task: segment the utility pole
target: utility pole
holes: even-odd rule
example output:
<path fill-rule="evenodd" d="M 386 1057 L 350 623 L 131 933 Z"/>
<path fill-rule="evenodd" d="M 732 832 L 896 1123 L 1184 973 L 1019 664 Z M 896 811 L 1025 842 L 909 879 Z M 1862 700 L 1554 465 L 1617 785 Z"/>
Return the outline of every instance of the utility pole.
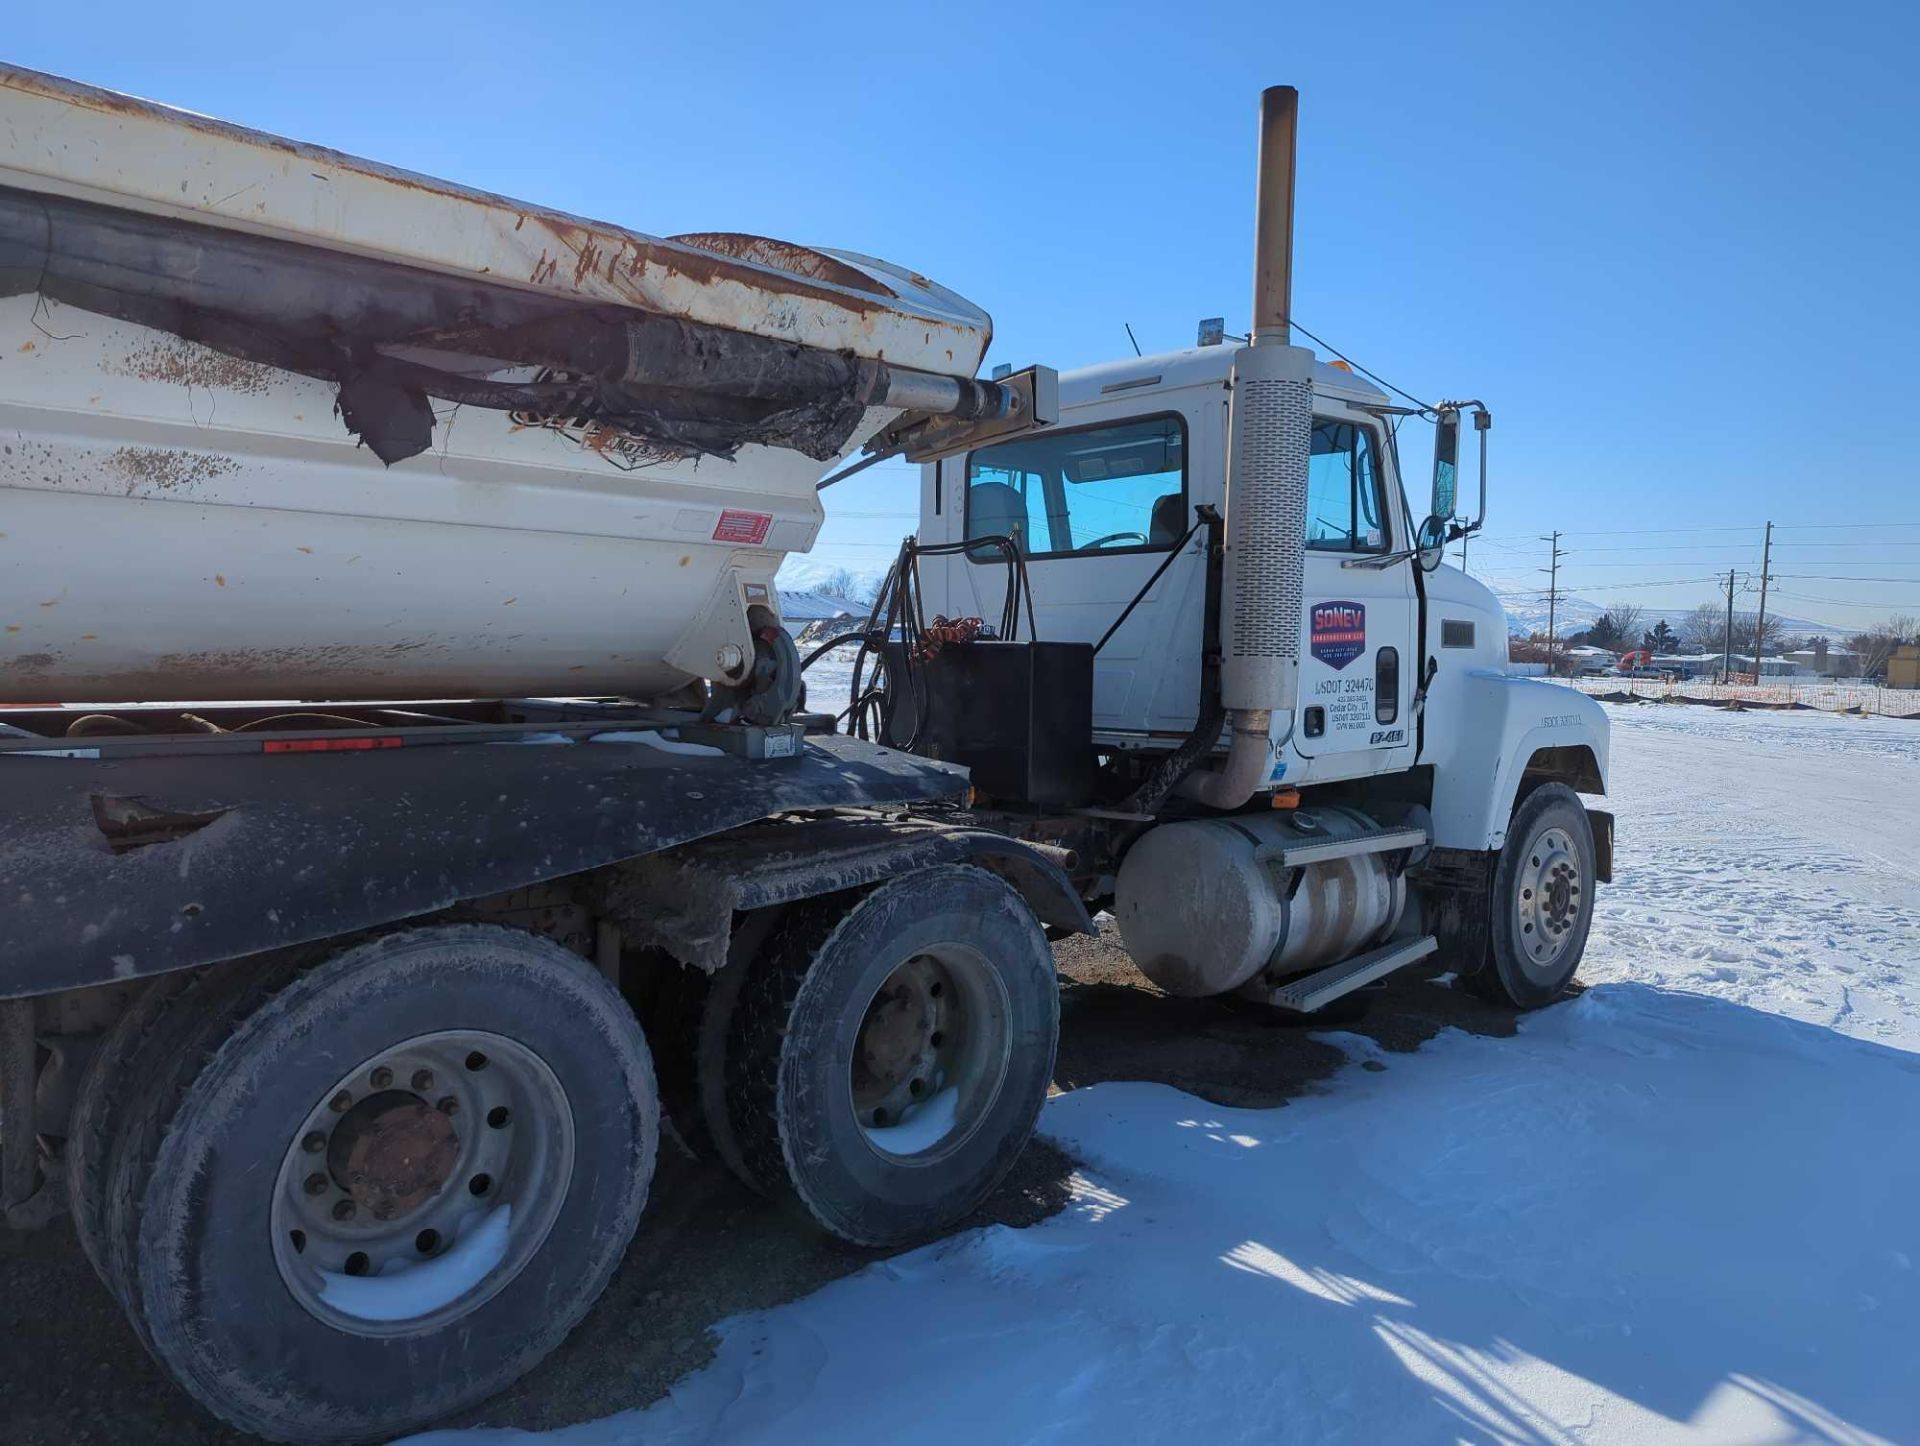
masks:
<path fill-rule="evenodd" d="M 1733 613 L 1733 599 L 1735 580 L 1735 571 L 1730 568 L 1727 581 L 1725 625 L 1723 633 L 1723 654 L 1722 685 L 1730 683 L 1731 677 L 1731 633 Z"/>
<path fill-rule="evenodd" d="M 1557 643 L 1556 625 L 1557 609 L 1557 567 L 1562 554 L 1558 542 L 1561 532 L 1557 530 L 1548 537 L 1540 538 L 1551 542 L 1551 569 L 1542 569 L 1550 572 L 1548 657 L 1549 677 L 1553 676 Z"/>
<path fill-rule="evenodd" d="M 1769 578 L 1771 533 L 1773 524 L 1768 520 L 1766 528 L 1760 584 L 1759 608 L 1756 619 L 1756 636 L 1754 642 L 1755 665 L 1754 671 L 1756 686 L 1763 678 L 1761 659 L 1763 654 L 1766 595 Z"/>

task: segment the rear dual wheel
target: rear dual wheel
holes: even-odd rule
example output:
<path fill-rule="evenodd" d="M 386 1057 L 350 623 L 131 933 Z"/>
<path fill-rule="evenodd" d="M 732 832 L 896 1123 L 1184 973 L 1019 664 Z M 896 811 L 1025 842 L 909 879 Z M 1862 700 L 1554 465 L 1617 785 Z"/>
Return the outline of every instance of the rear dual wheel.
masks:
<path fill-rule="evenodd" d="M 1004 880 L 978 867 L 950 864 L 896 879 L 863 893 L 830 895 L 745 921 L 730 963 L 702 992 L 694 1077 L 668 1091 L 698 1118 L 680 1128 L 759 1192 L 794 1204 L 822 1228 L 853 1244 L 880 1249 L 926 1239 L 961 1221 L 1005 1176 L 1032 1134 L 1051 1079 L 1058 1034 L 1058 995 L 1051 952 L 1025 901 Z"/>
<path fill-rule="evenodd" d="M 149 1349 L 195 1397 L 230 1423 L 281 1441 L 354 1441 L 419 1426 L 498 1391 L 553 1349 L 596 1298 L 626 1248 L 644 1203 L 657 1141 L 658 1104 L 645 1043 L 629 1011 L 597 973 L 556 945 L 512 930 L 463 926 L 412 930 L 358 946 L 303 972 L 296 961 L 247 961 L 202 975 L 159 1002 L 130 1053 L 91 1074 L 80 1106 L 100 1116 L 84 1171 L 75 1214 L 96 1220 L 102 1270 Z"/>

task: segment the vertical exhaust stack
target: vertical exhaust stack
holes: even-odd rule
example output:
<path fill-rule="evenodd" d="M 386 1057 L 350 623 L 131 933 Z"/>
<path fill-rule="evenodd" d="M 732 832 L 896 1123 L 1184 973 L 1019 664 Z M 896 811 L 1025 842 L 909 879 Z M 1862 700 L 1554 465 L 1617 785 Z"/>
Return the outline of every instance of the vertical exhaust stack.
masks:
<path fill-rule="evenodd" d="M 1255 249 L 1254 322 L 1251 342 L 1234 357 L 1221 632 L 1221 701 L 1230 714 L 1232 739 L 1227 761 L 1216 771 L 1187 775 L 1179 792 L 1214 808 L 1238 808 L 1268 778 L 1271 761 L 1270 733 L 1273 713 L 1296 708 L 1304 555 L 1304 521 L 1312 422 L 1312 352 L 1289 345 L 1297 90 L 1281 85 L 1262 93 Z"/>

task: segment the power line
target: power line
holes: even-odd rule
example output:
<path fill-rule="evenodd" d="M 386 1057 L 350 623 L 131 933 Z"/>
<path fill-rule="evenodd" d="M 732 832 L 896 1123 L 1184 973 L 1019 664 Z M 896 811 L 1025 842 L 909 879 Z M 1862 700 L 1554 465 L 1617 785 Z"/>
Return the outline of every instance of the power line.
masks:
<path fill-rule="evenodd" d="M 1599 591 L 1641 590 L 1649 588 L 1689 585 L 1718 582 L 1719 574 L 1711 575 L 1583 586 L 1578 591 L 1583 594 Z M 1547 591 L 1522 587 L 1510 587 L 1505 589 L 1495 588 L 1495 594 L 1510 598 L 1529 597 L 1537 601 L 1547 598 Z"/>
<path fill-rule="evenodd" d="M 1795 593 L 1776 589 L 1776 596 L 1800 602 L 1811 603 L 1828 606 L 1841 606 L 1865 610 L 1884 611 L 1894 610 L 1886 604 L 1837 599 Z"/>
<path fill-rule="evenodd" d="M 1431 413 L 1435 411 L 1434 407 L 1384 379 L 1310 331 L 1290 316 L 1289 325 L 1316 344 L 1348 364 L 1362 375 L 1374 381 L 1385 389 L 1412 403 L 1424 412 Z"/>
<path fill-rule="evenodd" d="M 1613 561 L 1582 563 L 1582 569 L 1625 569 L 1682 566 L 1702 566 L 1717 569 L 1727 559 L 1727 553 L 1717 557 L 1700 557 L 1683 559 L 1659 558 L 1641 562 Z M 1905 566 L 1920 567 L 1920 562 L 1909 563 L 1901 560 L 1883 559 L 1862 560 L 1856 563 L 1815 559 L 1803 559 L 1798 565 L 1813 565 L 1851 567 L 1858 566 Z M 1833 578 L 1844 580 L 1875 581 L 1902 581 L 1920 583 L 1920 577 L 1886 579 L 1856 578 L 1851 574 L 1832 574 Z M 1586 553 L 1584 549 L 1567 549 L 1568 555 L 1585 557 Z"/>
<path fill-rule="evenodd" d="M 1842 581 L 1861 583 L 1903 583 L 1911 585 L 1920 585 L 1920 578 L 1912 577 L 1863 577 L 1847 574 L 1781 574 L 1775 576 L 1791 580 Z"/>
<path fill-rule="evenodd" d="M 1813 541 L 1776 544 L 1798 548 L 1833 548 L 1888 547 L 1920 548 L 1920 538 L 1910 541 L 1897 540 L 1866 542 L 1827 542 Z M 1661 544 L 1620 546 L 1582 547 L 1581 554 L 1598 553 L 1697 551 L 1702 544 L 1691 543 L 1687 544 Z"/>
<path fill-rule="evenodd" d="M 1709 526 L 1618 529 L 1589 529 L 1563 530 L 1568 535 L 1580 538 L 1593 537 L 1728 533 L 1750 534 L 1750 525 L 1713 525 Z M 1804 524 L 1776 524 L 1776 530 L 1883 530 L 1890 527 L 1907 528 L 1920 528 L 1920 520 L 1905 519 L 1896 521 Z M 1530 541 L 1529 534 L 1482 534 L 1480 539 L 1497 538 Z"/>
<path fill-rule="evenodd" d="M 1826 523 L 1814 524 L 1776 524 L 1776 530 L 1828 530 L 1851 529 L 1881 529 L 1887 527 L 1920 527 L 1920 521 L 1912 520 L 1898 520 L 1900 521 L 1882 522 Z"/>

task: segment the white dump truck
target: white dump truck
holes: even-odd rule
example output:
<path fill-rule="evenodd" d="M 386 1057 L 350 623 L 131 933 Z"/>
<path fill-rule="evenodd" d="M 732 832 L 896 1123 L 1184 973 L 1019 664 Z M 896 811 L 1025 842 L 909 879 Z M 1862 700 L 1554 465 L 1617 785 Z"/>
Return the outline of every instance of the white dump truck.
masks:
<path fill-rule="evenodd" d="M 1485 407 L 1436 405 L 1435 487 L 1423 521 L 1405 502 L 1393 437 L 1406 412 L 1358 377 L 1288 344 L 1293 93 L 1264 96 L 1254 332 L 1244 345 L 978 380 L 989 317 L 921 276 L 867 257 L 724 233 L 656 239 L 15 68 L 0 77 L 0 934 L 0 1213 L 23 1229 L 64 1213 L 144 1344 L 184 1388 L 231 1424 L 284 1441 L 387 1437 L 483 1399 L 542 1359 L 594 1302 L 640 1219 L 661 1128 L 850 1243 L 895 1246 L 951 1227 L 999 1182 L 1030 1136 L 1052 1072 L 1059 1011 L 1049 941 L 1111 908 L 1129 952 L 1163 989 L 1312 1013 L 1436 952 L 1472 987 L 1522 1008 L 1554 999 L 1577 965 L 1612 848 L 1611 820 L 1579 799 L 1605 790 L 1605 718 L 1577 693 L 1505 675 L 1502 610 L 1440 554 L 1485 516 Z M 807 697 L 774 576 L 821 526 L 823 473 L 858 456 L 923 460 L 922 517 L 872 614 L 837 643 L 858 653 L 848 705 Z M 1454 521 L 1462 418 L 1480 429 L 1480 508 Z"/>

